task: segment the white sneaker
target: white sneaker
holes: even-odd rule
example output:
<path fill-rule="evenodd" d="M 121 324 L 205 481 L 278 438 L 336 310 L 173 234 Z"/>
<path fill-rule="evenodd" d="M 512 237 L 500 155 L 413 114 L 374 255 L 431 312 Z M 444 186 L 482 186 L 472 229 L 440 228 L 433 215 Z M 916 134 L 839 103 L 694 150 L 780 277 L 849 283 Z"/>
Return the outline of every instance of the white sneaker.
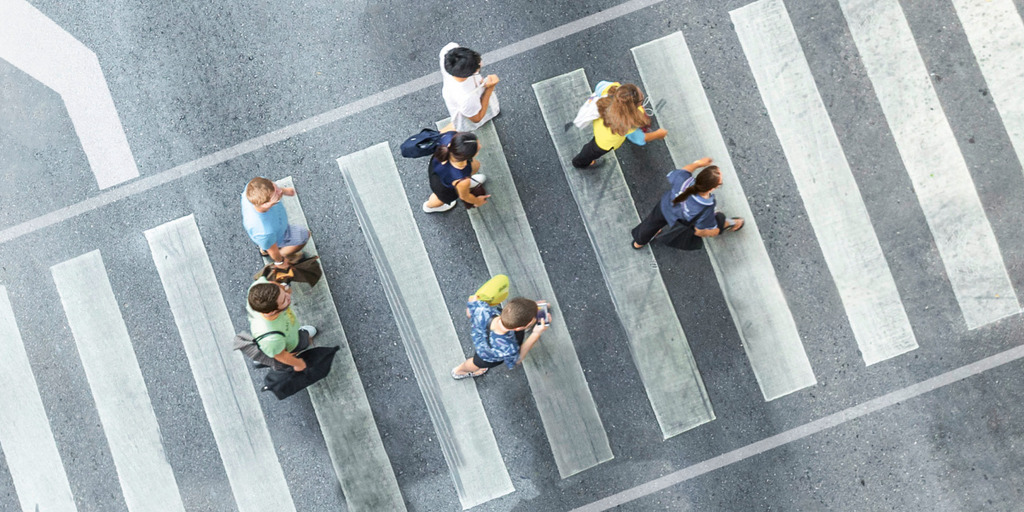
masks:
<path fill-rule="evenodd" d="M 302 326 L 301 325 L 300 330 L 308 331 L 307 332 L 310 338 L 312 338 L 316 336 L 318 331 L 317 330 L 314 326 L 306 325 L 307 326 Z"/>
<path fill-rule="evenodd" d="M 427 213 L 438 213 L 447 211 L 455 207 L 457 203 L 457 200 L 447 204 L 443 204 L 437 207 L 429 207 L 428 202 L 424 202 L 422 206 L 423 211 Z"/>
<path fill-rule="evenodd" d="M 481 185 L 486 182 L 486 176 L 482 174 L 476 173 L 478 174 L 472 174 L 470 178 L 473 186 Z"/>

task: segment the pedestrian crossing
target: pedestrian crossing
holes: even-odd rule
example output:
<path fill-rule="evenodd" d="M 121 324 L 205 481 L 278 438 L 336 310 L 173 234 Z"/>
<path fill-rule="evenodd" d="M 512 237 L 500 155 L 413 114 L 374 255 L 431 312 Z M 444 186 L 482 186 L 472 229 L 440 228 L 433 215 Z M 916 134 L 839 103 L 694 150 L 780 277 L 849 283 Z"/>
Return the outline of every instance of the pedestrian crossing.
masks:
<path fill-rule="evenodd" d="M 840 295 L 851 327 L 865 363 L 870 365 L 918 348 L 916 339 L 852 172 L 833 128 L 794 30 L 781 0 L 761 0 L 731 12 L 737 34 L 785 153 L 815 234 Z M 869 282 L 863 276 L 873 276 Z"/>
<path fill-rule="evenodd" d="M 93 251 L 52 267 L 51 272 L 66 313 L 115 464 L 126 504 L 132 511 L 183 511 L 184 507 L 174 475 L 165 455 L 157 422 L 144 380 L 99 251 Z"/>
<path fill-rule="evenodd" d="M 371 252 L 403 341 L 462 505 L 465 509 L 509 493 L 514 489 L 473 380 L 455 381 L 451 376 L 451 369 L 466 359 L 408 203 L 402 193 L 403 188 L 387 143 L 382 143 L 338 159 L 338 164 L 353 201 L 356 213 Z"/>
<path fill-rule="evenodd" d="M 886 257 L 782 0 L 759 0 L 729 13 L 789 167 L 865 364 L 881 364 L 919 347 Z M 517 492 L 473 380 L 453 381 L 448 372 L 466 357 L 417 226 L 431 218 L 413 215 L 388 142 L 339 158 L 337 162 L 374 261 L 453 482 L 449 490 L 465 509 Z M 840 5 L 927 220 L 968 330 L 1020 313 L 1020 306 L 991 228 L 897 1 L 840 0 Z M 592 86 L 582 69 L 532 84 L 539 105 L 570 191 L 580 213 L 587 234 L 662 437 L 673 438 L 716 419 L 704 379 L 722 378 L 699 370 L 676 311 L 686 306 L 672 303 L 652 250 L 628 250 L 629 229 L 639 221 L 638 209 L 614 152 L 584 172 L 567 163 L 590 135 L 567 125 Z M 683 34 L 678 32 L 632 48 L 633 58 L 659 123 L 671 132 L 665 143 L 676 166 L 711 155 L 730 184 L 717 192 L 721 211 L 746 218 L 747 226 L 733 237 L 707 240 L 707 254 L 765 402 L 815 386 L 818 380 L 806 351 L 821 340 L 802 339 L 727 147 Z M 144 233 L 239 511 L 297 509 L 244 358 L 229 346 L 235 331 L 196 219 L 191 215 L 151 228 Z M 164 440 L 101 253 L 95 250 L 52 266 L 51 270 L 130 510 L 184 510 L 167 451 L 175 449 Z M 349 510 L 404 510 L 407 505 L 376 423 L 325 277 L 315 288 L 296 286 L 294 310 L 319 328 L 318 343 L 341 346 L 332 374 L 308 393 Z M 602 422 L 600 401 L 591 393 L 570 324 L 556 322 L 523 364 L 559 477 L 565 479 L 615 458 L 609 432 L 639 427 Z M 7 356 L 9 381 L 0 403 L 0 442 L 22 510 L 76 510 L 76 505 L 5 286 L 0 288 L 0 347 Z M 492 122 L 477 131 L 484 149 L 479 155 L 492 197 L 486 206 L 467 212 L 489 272 L 510 274 L 514 294 L 547 299 L 557 312 L 560 305 L 518 191 Z M 977 3 L 953 0 L 1018 156 L 1022 149 L 1021 68 L 1004 64 L 1020 59 L 1024 27 L 1010 0 Z M 292 222 L 306 224 L 298 196 L 283 200 Z M 985 32 L 990 9 L 999 10 L 1000 22 Z"/>
<path fill-rule="evenodd" d="M 573 168 L 570 160 L 589 138 L 590 133 L 582 133 L 574 128 L 566 129 L 575 117 L 577 108 L 592 90 L 582 70 L 578 70 L 533 85 L 546 125 L 558 152 L 562 167 L 584 222 L 618 315 L 630 343 L 630 349 L 665 439 L 715 419 L 712 407 L 681 325 L 649 248 L 638 252 L 630 247 L 628 233 L 640 220 L 617 161 L 611 153 L 585 172 Z"/>
<path fill-rule="evenodd" d="M 607 435 L 585 377 L 566 324 L 560 321 L 553 323 L 523 361 L 523 366 L 560 475 L 564 479 L 613 458 Z M 510 278 L 510 295 L 546 300 L 555 315 L 561 316 L 561 310 L 530 227 L 494 125 L 489 122 L 476 131 L 481 149 L 476 158 L 487 171 L 487 186 L 491 196 L 485 208 L 475 208 L 468 212 L 490 275 L 504 274 Z M 447 125 L 450 120 L 444 119 L 436 123 L 439 129 Z"/>
<path fill-rule="evenodd" d="M 662 127 L 680 136 L 669 136 L 665 141 L 677 169 L 705 155 L 712 157 L 729 184 L 716 191 L 717 208 L 728 216 L 745 218 L 745 224 L 742 231 L 706 241 L 707 252 L 739 335 L 765 400 L 772 400 L 816 384 L 816 380 L 785 297 L 782 291 L 745 193 L 719 129 L 696 68 L 682 34 L 678 32 L 632 49 L 647 94 L 656 99 L 655 114 Z"/>
<path fill-rule="evenodd" d="M 0 285 L 0 332 L 5 333 L 0 338 L 0 348 L 5 356 L 5 392 L 0 394 L 0 445 L 22 510 L 75 511 L 76 507 L 67 477 L 25 349 L 6 287 Z"/>
<path fill-rule="evenodd" d="M 239 511 L 285 510 L 294 511 L 295 507 L 242 354 L 233 350 L 230 342 L 235 332 L 196 222 L 191 215 L 148 230 L 145 234 L 184 348 Z"/>
<path fill-rule="evenodd" d="M 840 0 L 839 4 L 849 25 L 849 29 L 892 133 L 922 209 L 968 329 L 974 329 L 1008 316 L 1018 314 L 1021 309 L 1001 256 L 999 247 L 952 129 L 945 116 L 898 0 Z"/>

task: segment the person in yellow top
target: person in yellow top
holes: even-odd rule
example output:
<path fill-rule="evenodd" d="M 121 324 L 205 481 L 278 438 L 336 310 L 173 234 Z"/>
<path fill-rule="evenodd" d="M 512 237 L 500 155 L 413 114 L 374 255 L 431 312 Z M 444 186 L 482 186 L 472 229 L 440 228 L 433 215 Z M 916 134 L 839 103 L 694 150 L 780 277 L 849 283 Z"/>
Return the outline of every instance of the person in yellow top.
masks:
<path fill-rule="evenodd" d="M 593 137 L 572 160 L 572 165 L 577 168 L 585 168 L 593 165 L 598 158 L 622 145 L 627 138 L 636 145 L 644 145 L 650 141 L 664 139 L 668 132 L 663 128 L 647 133 L 642 131 L 650 125 L 650 120 L 643 107 L 644 95 L 635 84 L 620 84 L 616 82 L 610 84 L 601 92 L 602 96 L 596 103 L 598 116 L 593 122 Z"/>

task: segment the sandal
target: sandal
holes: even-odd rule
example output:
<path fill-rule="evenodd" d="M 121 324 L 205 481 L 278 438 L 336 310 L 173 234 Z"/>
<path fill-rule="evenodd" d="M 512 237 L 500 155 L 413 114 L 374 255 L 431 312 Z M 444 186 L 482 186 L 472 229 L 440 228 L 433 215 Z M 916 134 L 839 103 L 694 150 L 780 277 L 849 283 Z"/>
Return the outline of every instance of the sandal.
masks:
<path fill-rule="evenodd" d="M 457 371 L 458 367 L 452 369 L 451 375 L 453 379 L 458 380 L 462 380 L 468 378 L 474 378 L 482 376 L 488 372 L 488 368 L 483 368 L 475 372 L 468 373 L 464 374 L 458 374 Z"/>
<path fill-rule="evenodd" d="M 746 224 L 745 220 L 743 218 L 739 217 L 734 217 L 729 219 L 729 220 L 734 221 L 734 222 L 733 226 L 737 220 L 742 221 L 742 223 L 738 228 L 732 229 L 727 229 L 727 231 L 732 232 L 737 232 L 743 229 L 743 228 Z"/>
<path fill-rule="evenodd" d="M 638 244 L 634 241 L 631 246 L 634 250 L 642 250 L 645 246 L 646 248 L 646 244 L 641 245 Z"/>

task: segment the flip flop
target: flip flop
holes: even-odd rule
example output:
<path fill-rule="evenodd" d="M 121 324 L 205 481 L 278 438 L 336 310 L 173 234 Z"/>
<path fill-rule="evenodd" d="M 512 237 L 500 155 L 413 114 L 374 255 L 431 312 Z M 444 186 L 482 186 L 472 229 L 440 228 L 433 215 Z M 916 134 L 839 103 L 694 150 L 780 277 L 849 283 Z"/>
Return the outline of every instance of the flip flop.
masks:
<path fill-rule="evenodd" d="M 728 229 L 729 232 L 737 232 L 741 230 L 745 227 L 746 223 L 744 219 L 739 217 L 733 217 L 735 218 L 731 218 L 728 220 L 734 221 L 739 220 L 743 220 L 743 222 L 738 228 L 734 229 Z"/>
<path fill-rule="evenodd" d="M 468 378 L 474 378 L 482 376 L 488 372 L 488 368 L 483 368 L 477 372 L 473 372 L 464 374 L 458 374 L 456 371 L 458 367 L 452 369 L 451 375 L 453 379 L 458 380 L 462 380 Z"/>

